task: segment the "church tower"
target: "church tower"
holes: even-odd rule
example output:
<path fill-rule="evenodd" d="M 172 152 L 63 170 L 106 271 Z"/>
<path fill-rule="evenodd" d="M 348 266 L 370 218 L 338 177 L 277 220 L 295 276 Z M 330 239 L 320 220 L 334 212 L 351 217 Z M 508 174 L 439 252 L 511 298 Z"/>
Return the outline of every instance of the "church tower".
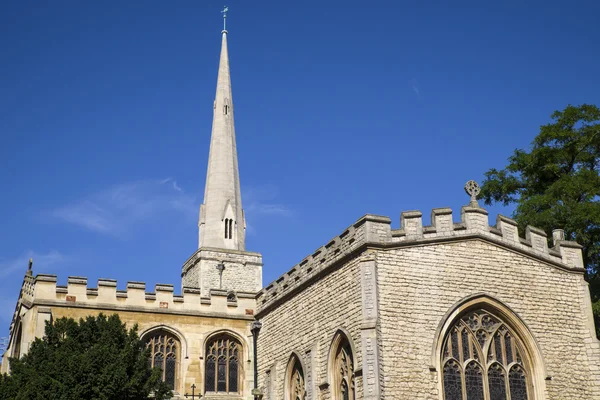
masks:
<path fill-rule="evenodd" d="M 199 233 L 198 251 L 184 264 L 182 272 L 182 286 L 188 288 L 200 288 L 203 296 L 210 295 L 210 290 L 224 290 L 230 292 L 257 292 L 262 287 L 262 258 L 260 254 L 245 251 L 245 219 L 242 206 L 234 120 L 234 113 L 227 41 L 228 30 L 223 30 L 215 99 L 213 105 L 213 120 L 204 197 L 204 201 L 200 208 L 198 225 Z"/>

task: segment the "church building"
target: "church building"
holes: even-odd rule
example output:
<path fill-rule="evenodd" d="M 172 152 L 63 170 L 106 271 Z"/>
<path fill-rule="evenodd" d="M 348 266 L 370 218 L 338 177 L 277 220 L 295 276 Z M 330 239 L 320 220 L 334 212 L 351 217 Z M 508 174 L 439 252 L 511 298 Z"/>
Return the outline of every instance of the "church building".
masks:
<path fill-rule="evenodd" d="M 175 399 L 183 399 L 194 390 L 208 400 L 324 400 L 391 399 L 425 400 L 600 400 L 600 343 L 596 338 L 589 291 L 579 244 L 564 240 L 564 232 L 557 228 L 548 239 L 546 232 L 530 226 L 521 238 L 514 220 L 499 215 L 491 227 L 487 211 L 477 203 L 478 185 L 471 180 L 465 187 L 470 197 L 455 219 L 451 208 L 432 209 L 430 226 L 424 226 L 421 211 L 403 211 L 397 228 L 391 218 L 367 213 L 274 281 L 262 287 L 262 255 L 245 249 L 246 224 L 241 198 L 227 38 L 228 32 L 223 30 L 204 199 L 199 211 L 199 247 L 182 266 L 181 294 L 175 294 L 174 284 L 157 284 L 151 289 L 142 281 L 127 282 L 125 290 L 117 290 L 117 281 L 103 278 L 92 284 L 85 277 L 69 276 L 67 286 L 57 285 L 57 275 L 34 274 L 31 261 L 22 285 L 10 329 L 10 341 L 2 363 L 2 372 L 9 372 L 8 358 L 25 355 L 34 339 L 43 336 L 45 323 L 61 317 L 82 318 L 92 315 L 117 313 L 128 326 L 138 323 L 140 336 L 150 349 L 152 366 L 162 368 L 164 381 L 173 389 Z"/>

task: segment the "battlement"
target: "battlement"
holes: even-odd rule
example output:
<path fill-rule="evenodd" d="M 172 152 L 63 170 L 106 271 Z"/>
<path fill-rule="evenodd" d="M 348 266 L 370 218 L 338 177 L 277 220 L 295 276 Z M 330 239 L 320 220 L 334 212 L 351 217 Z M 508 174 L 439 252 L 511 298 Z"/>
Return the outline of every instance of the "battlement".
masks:
<path fill-rule="evenodd" d="M 238 316 L 247 319 L 251 319 L 255 309 L 255 293 L 247 292 L 236 292 L 212 289 L 207 297 L 201 297 L 200 289 L 184 287 L 181 295 L 175 294 L 173 284 L 155 284 L 153 292 L 146 292 L 146 282 L 131 281 L 127 282 L 125 290 L 117 290 L 117 280 L 99 278 L 95 287 L 89 287 L 87 277 L 72 276 L 68 277 L 66 286 L 57 285 L 57 275 L 39 274 L 25 279 L 22 300 L 33 305 L 74 307 L 112 309 L 121 311 L 156 312 L 222 316 L 226 314 L 229 318 Z"/>
<path fill-rule="evenodd" d="M 391 218 L 382 216 L 365 215 L 341 234 L 331 240 L 260 291 L 257 296 L 259 313 L 283 297 L 295 291 L 305 283 L 311 281 L 342 259 L 352 256 L 358 250 L 365 248 L 389 248 L 438 243 L 438 242 L 462 240 L 478 237 L 544 261 L 564 270 L 581 273 L 585 271 L 582 257 L 581 246 L 577 243 L 564 240 L 564 231 L 558 229 L 553 232 L 553 247 L 549 248 L 547 235 L 543 230 L 530 226 L 526 227 L 525 238 L 519 237 L 516 221 L 498 214 L 495 226 L 489 226 L 488 212 L 474 203 L 461 208 L 460 222 L 455 224 L 451 208 L 434 208 L 431 213 L 431 225 L 423 226 L 421 211 L 406 211 L 401 213 L 400 229 L 391 230 Z"/>

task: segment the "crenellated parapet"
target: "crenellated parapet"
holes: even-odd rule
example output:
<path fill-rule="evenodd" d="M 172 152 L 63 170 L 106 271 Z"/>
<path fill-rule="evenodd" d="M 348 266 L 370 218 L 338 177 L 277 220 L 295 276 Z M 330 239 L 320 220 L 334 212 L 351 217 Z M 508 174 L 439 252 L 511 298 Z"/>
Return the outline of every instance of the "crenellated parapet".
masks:
<path fill-rule="evenodd" d="M 257 296 L 259 312 L 263 310 L 322 274 L 327 269 L 367 248 L 390 248 L 420 245 L 479 238 L 544 261 L 563 270 L 580 273 L 585 272 L 580 244 L 564 240 L 564 232 L 556 229 L 553 234 L 553 248 L 548 247 L 548 236 L 543 230 L 530 226 L 526 227 L 524 238 L 519 236 L 517 223 L 512 219 L 501 215 L 497 216 L 495 225 L 490 226 L 488 212 L 472 201 L 469 205 L 462 207 L 460 215 L 460 222 L 454 222 L 454 215 L 450 208 L 434 208 L 431 213 L 431 225 L 424 226 L 421 211 L 406 211 L 401 213 L 399 229 L 390 229 L 391 220 L 389 217 L 370 215 L 364 216 L 338 236 L 334 238 L 273 282 L 266 286 Z"/>
<path fill-rule="evenodd" d="M 91 309 L 96 308 L 108 311 L 112 309 L 116 311 L 156 312 L 182 314 L 213 316 L 226 316 L 232 318 L 252 319 L 256 308 L 255 293 L 245 292 L 236 292 L 221 290 L 211 290 L 207 296 L 201 297 L 200 292 L 197 288 L 190 288 L 184 287 L 181 294 L 174 294 L 174 285 L 160 283 L 156 284 L 153 291 L 147 291 L 146 282 L 131 281 L 127 282 L 125 290 L 118 290 L 116 280 L 100 278 L 95 287 L 89 286 L 87 277 L 73 276 L 68 277 L 66 286 L 57 285 L 57 275 L 39 274 L 31 279 L 31 295 L 25 299 L 29 306 L 37 305 L 50 307 L 57 306 L 87 308 Z"/>
<path fill-rule="evenodd" d="M 259 310 L 265 306 L 286 294 L 312 278 L 318 276 L 323 270 L 347 257 L 368 244 L 375 244 L 390 243 L 392 239 L 390 227 L 391 221 L 389 217 L 367 214 L 345 230 L 342 234 L 333 238 L 326 244 L 322 246 L 258 293 L 257 297 Z"/>

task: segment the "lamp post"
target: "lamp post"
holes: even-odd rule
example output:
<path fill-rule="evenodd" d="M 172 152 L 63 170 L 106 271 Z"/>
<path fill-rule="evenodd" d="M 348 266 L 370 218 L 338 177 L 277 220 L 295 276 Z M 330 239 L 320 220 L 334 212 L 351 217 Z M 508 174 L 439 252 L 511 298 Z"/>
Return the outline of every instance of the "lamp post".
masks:
<path fill-rule="evenodd" d="M 222 289 L 222 279 L 223 271 L 225 270 L 225 266 L 221 261 L 216 267 L 219 273 L 220 282 L 219 287 L 219 289 Z"/>
<path fill-rule="evenodd" d="M 254 388 L 252 391 L 253 397 L 254 395 L 254 400 L 259 400 L 262 398 L 262 394 L 258 387 L 258 370 L 257 347 L 257 340 L 259 332 L 262 327 L 262 323 L 259 321 L 254 321 L 251 326 L 251 331 L 253 335 L 253 339 L 254 367 Z"/>

